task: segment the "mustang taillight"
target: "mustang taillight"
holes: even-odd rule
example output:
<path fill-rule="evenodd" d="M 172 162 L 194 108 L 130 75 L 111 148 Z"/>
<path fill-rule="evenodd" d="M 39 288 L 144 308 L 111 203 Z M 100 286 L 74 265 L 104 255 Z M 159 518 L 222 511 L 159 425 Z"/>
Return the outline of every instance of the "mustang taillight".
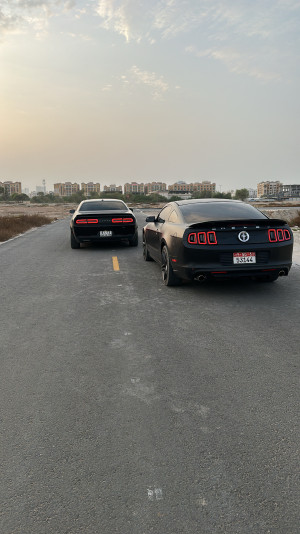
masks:
<path fill-rule="evenodd" d="M 217 243 L 217 239 L 215 231 L 210 231 L 206 232 L 202 231 L 197 233 L 194 232 L 189 234 L 187 238 L 187 240 L 189 244 L 210 245 L 216 245 Z"/>
<path fill-rule="evenodd" d="M 217 244 L 217 240 L 215 231 L 210 231 L 208 232 L 207 233 L 208 238 L 208 242 L 210 245 L 214 245 Z"/>
<path fill-rule="evenodd" d="M 76 224 L 96 224 L 98 223 L 98 219 L 77 219 L 76 222 Z"/>
<path fill-rule="evenodd" d="M 269 229 L 268 232 L 268 237 L 270 242 L 279 242 L 286 241 L 291 239 L 291 235 L 288 229 L 282 229 L 278 228 L 280 229 Z"/>
<path fill-rule="evenodd" d="M 190 233 L 188 236 L 188 243 L 192 244 L 196 244 L 197 242 L 197 238 L 196 233 Z"/>
<path fill-rule="evenodd" d="M 278 229 L 277 231 L 277 235 L 278 241 L 284 241 L 284 234 L 282 229 Z"/>
<path fill-rule="evenodd" d="M 112 223 L 130 223 L 134 222 L 133 218 L 114 218 L 113 220 L 112 218 Z"/>
<path fill-rule="evenodd" d="M 207 242 L 206 233 L 204 232 L 200 232 L 196 235 L 198 235 L 198 243 L 201 244 L 206 244 Z"/>

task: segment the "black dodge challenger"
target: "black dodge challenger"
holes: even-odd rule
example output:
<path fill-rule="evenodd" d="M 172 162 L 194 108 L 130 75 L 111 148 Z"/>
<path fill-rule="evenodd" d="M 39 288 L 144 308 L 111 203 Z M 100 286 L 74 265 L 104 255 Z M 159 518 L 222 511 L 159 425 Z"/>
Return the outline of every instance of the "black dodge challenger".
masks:
<path fill-rule="evenodd" d="M 183 279 L 202 281 L 206 279 L 217 278 L 249 277 L 263 281 L 274 281 L 280 276 L 287 276 L 292 264 L 293 236 L 292 231 L 285 221 L 277 219 L 270 219 L 260 211 L 250 205 L 240 201 L 217 199 L 193 199 L 168 203 L 157 216 L 146 217 L 147 224 L 143 229 L 143 254 L 145 261 L 156 260 L 161 266 L 163 283 L 168 286 L 179 284 Z"/>
<path fill-rule="evenodd" d="M 130 246 L 138 246 L 138 228 L 136 219 L 133 213 L 123 201 L 114 199 L 92 199 L 83 201 L 80 203 L 76 210 L 69 210 L 73 215 L 70 223 L 71 235 L 71 248 L 76 249 L 80 248 L 80 243 L 97 243 L 111 241 L 119 241 L 124 239 L 128 240 Z"/>

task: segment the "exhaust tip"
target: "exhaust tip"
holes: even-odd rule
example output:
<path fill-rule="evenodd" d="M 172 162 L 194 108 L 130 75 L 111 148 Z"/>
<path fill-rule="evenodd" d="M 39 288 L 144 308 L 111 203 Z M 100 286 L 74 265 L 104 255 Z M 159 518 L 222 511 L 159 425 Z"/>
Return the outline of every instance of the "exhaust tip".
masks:
<path fill-rule="evenodd" d="M 207 279 L 206 275 L 202 274 L 197 275 L 194 279 L 197 281 L 202 282 L 203 282 Z"/>
<path fill-rule="evenodd" d="M 280 276 L 286 276 L 286 271 L 284 270 L 280 270 L 278 274 Z"/>

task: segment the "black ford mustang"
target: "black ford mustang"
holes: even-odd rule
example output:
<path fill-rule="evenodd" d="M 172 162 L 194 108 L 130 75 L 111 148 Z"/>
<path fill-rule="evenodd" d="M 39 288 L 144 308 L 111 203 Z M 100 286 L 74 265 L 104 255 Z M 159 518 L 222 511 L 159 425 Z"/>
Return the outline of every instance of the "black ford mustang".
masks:
<path fill-rule="evenodd" d="M 73 215 L 70 223 L 71 233 L 71 248 L 76 249 L 80 248 L 80 243 L 94 243 L 123 240 L 125 237 L 128 241 L 130 246 L 138 246 L 138 229 L 136 219 L 133 213 L 123 201 L 114 199 L 93 199 L 87 200 L 80 203 L 76 210 L 69 210 Z"/>
<path fill-rule="evenodd" d="M 171 202 L 164 207 L 156 217 L 152 216 L 146 219 L 147 224 L 143 229 L 143 255 L 146 262 L 153 259 L 161 265 L 163 283 L 168 286 L 177 285 L 183 279 L 200 281 L 209 278 L 249 277 L 263 281 L 274 281 L 280 276 L 287 276 L 292 264 L 293 236 L 291 229 L 285 221 L 277 219 L 271 219 L 252 206 L 240 201 L 217 199 L 194 199 Z"/>

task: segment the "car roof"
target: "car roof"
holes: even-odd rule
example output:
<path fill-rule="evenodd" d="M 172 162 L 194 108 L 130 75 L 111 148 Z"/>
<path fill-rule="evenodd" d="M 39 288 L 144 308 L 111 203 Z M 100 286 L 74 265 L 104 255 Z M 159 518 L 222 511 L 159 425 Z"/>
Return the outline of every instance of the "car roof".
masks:
<path fill-rule="evenodd" d="M 213 203 L 222 202 L 231 203 L 242 203 L 242 201 L 238 200 L 226 199 L 218 198 L 203 198 L 199 199 L 191 199 L 174 201 L 175 204 L 179 205 L 179 206 L 188 204 L 205 203 Z"/>

